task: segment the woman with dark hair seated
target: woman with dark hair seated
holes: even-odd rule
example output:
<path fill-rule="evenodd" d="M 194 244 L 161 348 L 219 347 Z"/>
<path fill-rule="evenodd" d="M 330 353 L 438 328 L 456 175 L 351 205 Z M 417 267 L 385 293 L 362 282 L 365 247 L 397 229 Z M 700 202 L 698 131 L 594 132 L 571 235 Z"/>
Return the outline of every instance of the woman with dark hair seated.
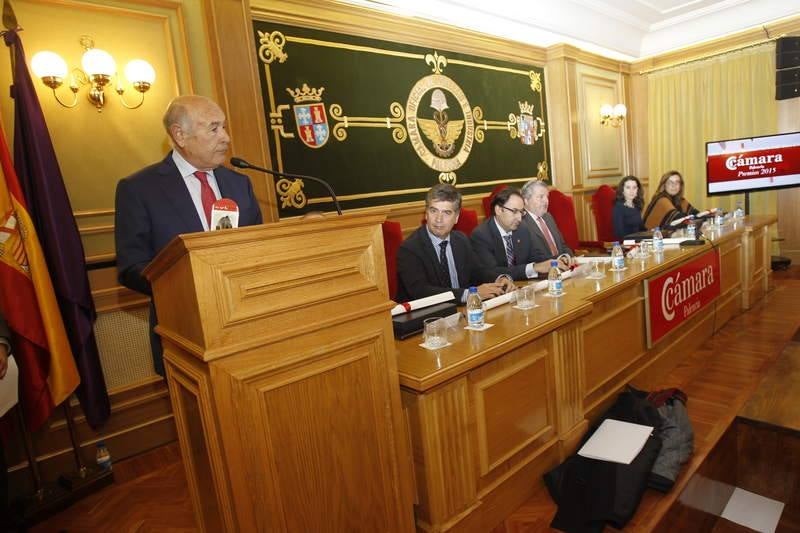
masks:
<path fill-rule="evenodd" d="M 634 176 L 626 176 L 621 180 L 616 188 L 616 199 L 612 214 L 612 218 L 615 237 L 621 241 L 625 235 L 638 232 L 644 229 L 641 212 L 644 205 L 643 192 L 640 181 Z"/>
<path fill-rule="evenodd" d="M 658 227 L 664 228 L 674 220 L 689 215 L 696 215 L 699 211 L 692 206 L 684 197 L 684 181 L 682 175 L 677 171 L 666 172 L 661 178 L 657 188 L 644 214 L 644 224 L 647 229 Z"/>

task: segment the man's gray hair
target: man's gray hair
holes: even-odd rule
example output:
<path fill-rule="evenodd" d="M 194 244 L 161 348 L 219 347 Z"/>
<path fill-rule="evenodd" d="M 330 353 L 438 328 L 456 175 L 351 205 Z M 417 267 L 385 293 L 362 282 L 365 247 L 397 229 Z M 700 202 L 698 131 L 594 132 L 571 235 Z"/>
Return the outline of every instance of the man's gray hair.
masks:
<path fill-rule="evenodd" d="M 534 189 L 538 187 L 545 188 L 543 189 L 548 190 L 548 185 L 543 181 L 538 179 L 534 179 L 529 181 L 522 187 L 521 192 L 523 199 L 528 200 L 534 193 Z"/>
<path fill-rule="evenodd" d="M 448 184 L 438 183 L 431 188 L 426 195 L 426 208 L 429 207 L 432 202 L 439 201 L 453 202 L 456 213 L 460 211 L 462 199 L 461 193 L 452 185 Z"/>

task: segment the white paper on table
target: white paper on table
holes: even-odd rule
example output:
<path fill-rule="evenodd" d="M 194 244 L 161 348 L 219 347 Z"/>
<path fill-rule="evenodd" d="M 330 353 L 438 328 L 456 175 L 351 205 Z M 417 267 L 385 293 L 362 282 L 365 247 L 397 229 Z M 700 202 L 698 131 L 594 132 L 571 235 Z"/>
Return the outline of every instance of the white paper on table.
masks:
<path fill-rule="evenodd" d="M 396 305 L 391 311 L 391 316 L 394 316 L 415 310 L 427 307 L 456 299 L 452 291 L 447 291 L 442 293 Z"/>
<path fill-rule="evenodd" d="M 0 382 L 0 416 L 4 415 L 5 413 L 18 403 L 18 368 L 13 357 L 8 357 L 8 367 L 5 377 Z"/>
<path fill-rule="evenodd" d="M 579 455 L 587 458 L 624 464 L 630 464 L 641 451 L 654 428 L 653 427 L 611 419 L 606 419 L 577 453 Z"/>
<path fill-rule="evenodd" d="M 514 292 L 510 292 L 485 301 L 484 304 L 484 310 L 489 310 L 499 306 L 510 302 L 514 297 Z"/>
<path fill-rule="evenodd" d="M 585 264 L 590 264 L 596 262 L 611 262 L 612 257 L 608 256 L 580 256 L 572 258 L 580 265 Z"/>

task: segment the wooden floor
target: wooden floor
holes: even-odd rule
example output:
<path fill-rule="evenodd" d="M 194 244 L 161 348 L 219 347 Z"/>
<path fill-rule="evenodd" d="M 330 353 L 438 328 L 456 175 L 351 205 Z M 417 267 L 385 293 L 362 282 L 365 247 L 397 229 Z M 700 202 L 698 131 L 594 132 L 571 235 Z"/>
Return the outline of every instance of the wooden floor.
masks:
<path fill-rule="evenodd" d="M 727 428 L 766 370 L 793 336 L 800 325 L 800 268 L 794 267 L 789 271 L 775 274 L 775 289 L 749 312 L 734 319 L 714 337 L 689 357 L 664 380 L 663 387 L 678 386 L 689 394 L 689 410 L 696 436 L 696 454 L 691 461 L 701 461 Z M 135 458 L 115 464 L 116 483 L 31 529 L 33 533 L 56 532 L 197 532 L 177 443 Z M 556 509 L 543 490 L 496 528 L 493 533 L 526 533 L 551 530 L 548 525 Z M 655 492 L 648 491 L 636 515 L 626 530 L 649 531 L 666 510 Z M 676 490 L 686 480 L 680 478 Z"/>

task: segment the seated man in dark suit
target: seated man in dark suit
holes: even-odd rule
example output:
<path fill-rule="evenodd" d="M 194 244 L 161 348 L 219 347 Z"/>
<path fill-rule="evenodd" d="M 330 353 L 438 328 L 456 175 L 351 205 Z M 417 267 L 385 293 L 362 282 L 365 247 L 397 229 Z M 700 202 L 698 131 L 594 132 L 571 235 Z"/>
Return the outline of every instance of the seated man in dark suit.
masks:
<path fill-rule="evenodd" d="M 547 211 L 549 204 L 549 192 L 547 184 L 539 180 L 531 180 L 524 185 L 521 191 L 525 206 L 526 212 L 523 216 L 522 223 L 530 232 L 533 246 L 532 261 L 537 262 L 546 261 L 558 258 L 562 253 L 572 256 L 573 252 L 566 243 L 553 218 Z M 568 269 L 572 261 L 562 260 L 558 266 L 563 269 Z"/>
<path fill-rule="evenodd" d="M 174 98 L 168 107 L 162 120 L 174 149 L 162 160 L 119 181 L 116 192 L 115 240 L 119 283 L 129 288 L 147 295 L 152 295 L 150 284 L 142 275 L 142 271 L 159 252 L 178 234 L 209 231 L 212 204 L 218 199 L 227 198 L 235 201 L 239 209 L 239 226 L 262 224 L 262 216 L 248 177 L 221 166 L 226 158 L 230 139 L 227 133 L 225 115 L 218 105 L 206 97 L 191 95 Z M 161 341 L 151 330 L 151 341 L 155 371 L 164 376 Z M 151 328 L 156 324 L 154 307 L 151 303 Z"/>
<path fill-rule="evenodd" d="M 525 212 L 523 199 L 518 189 L 509 187 L 497 193 L 491 203 L 492 216 L 487 219 L 474 230 L 471 236 L 473 249 L 483 265 L 492 269 L 496 275 L 509 275 L 515 280 L 524 280 L 538 277 L 539 273 L 546 274 L 551 266 L 549 260 L 533 262 L 533 249 L 531 232 L 520 225 Z"/>
<path fill-rule="evenodd" d="M 437 184 L 429 190 L 426 196 L 426 224 L 420 227 L 401 244 L 397 254 L 398 291 L 397 301 L 406 301 L 420 298 L 451 290 L 458 301 L 464 304 L 469 286 L 476 286 L 482 299 L 498 296 L 514 285 L 505 277 L 498 282 L 493 271 L 482 266 L 472 249 L 468 237 L 460 232 L 452 230 L 457 221 L 461 205 L 461 193 L 450 184 Z"/>

